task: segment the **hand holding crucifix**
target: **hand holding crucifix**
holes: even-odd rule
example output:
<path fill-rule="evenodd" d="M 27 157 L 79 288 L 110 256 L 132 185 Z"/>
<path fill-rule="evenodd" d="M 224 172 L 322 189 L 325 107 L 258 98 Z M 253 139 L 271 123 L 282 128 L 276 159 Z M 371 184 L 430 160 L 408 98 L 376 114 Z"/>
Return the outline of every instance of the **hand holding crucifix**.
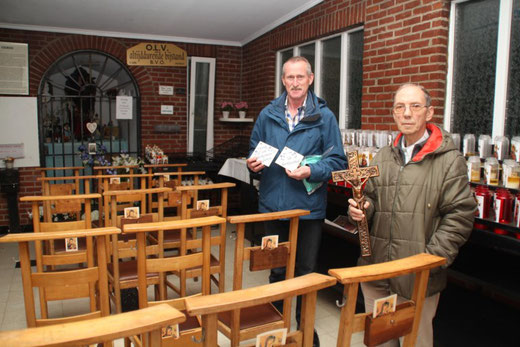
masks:
<path fill-rule="evenodd" d="M 362 190 L 363 190 L 363 186 L 369 178 L 379 176 L 379 171 L 377 166 L 373 166 L 360 168 L 358 160 L 358 151 L 347 152 L 349 166 L 349 170 L 336 171 L 332 172 L 332 178 L 333 182 L 345 181 L 352 186 L 353 196 L 354 201 L 357 203 L 357 208 L 364 212 L 365 199 Z M 371 256 L 369 231 L 366 217 L 363 217 L 363 219 L 357 223 L 359 235 L 361 251 L 362 256 Z"/>

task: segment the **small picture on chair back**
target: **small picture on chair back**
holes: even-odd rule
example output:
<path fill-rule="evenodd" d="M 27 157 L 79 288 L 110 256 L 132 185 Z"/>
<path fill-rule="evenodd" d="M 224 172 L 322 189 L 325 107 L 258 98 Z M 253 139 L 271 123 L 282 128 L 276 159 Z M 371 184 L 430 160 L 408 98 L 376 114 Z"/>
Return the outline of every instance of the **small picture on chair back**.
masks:
<path fill-rule="evenodd" d="M 397 294 L 394 294 L 389 296 L 374 300 L 373 318 L 374 318 L 390 313 L 395 312 L 396 308 Z"/>
<path fill-rule="evenodd" d="M 129 208 L 124 208 L 124 218 L 136 219 L 139 218 L 139 207 L 127 207 Z"/>
<path fill-rule="evenodd" d="M 161 335 L 162 339 L 169 338 L 179 339 L 179 326 L 178 324 L 176 325 L 171 325 L 161 328 Z"/>
<path fill-rule="evenodd" d="M 120 178 L 121 177 L 113 177 L 112 179 L 111 177 L 109 183 L 112 184 L 119 184 L 121 183 Z"/>
<path fill-rule="evenodd" d="M 262 237 L 261 248 L 263 250 L 272 250 L 278 247 L 278 235 L 270 235 Z"/>
<path fill-rule="evenodd" d="M 76 238 L 66 238 L 65 241 L 65 248 L 66 252 L 71 252 L 78 251 L 78 239 Z"/>
<path fill-rule="evenodd" d="M 256 343 L 255 347 L 267 347 L 283 345 L 286 343 L 287 328 L 273 330 L 257 335 L 256 339 Z"/>
<path fill-rule="evenodd" d="M 210 206 L 210 201 L 208 200 L 201 200 L 197 201 L 197 210 L 199 210 L 208 211 Z"/>

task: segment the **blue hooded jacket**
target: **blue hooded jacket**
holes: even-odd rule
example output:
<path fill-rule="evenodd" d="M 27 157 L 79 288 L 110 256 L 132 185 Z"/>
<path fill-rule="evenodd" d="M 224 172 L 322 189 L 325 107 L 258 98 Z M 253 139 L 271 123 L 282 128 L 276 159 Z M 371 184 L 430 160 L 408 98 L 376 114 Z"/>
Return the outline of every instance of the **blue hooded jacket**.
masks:
<path fill-rule="evenodd" d="M 317 97 L 313 92 L 309 90 L 304 111 L 304 116 L 291 133 L 285 118 L 285 102 L 287 94 L 284 92 L 281 96 L 274 100 L 261 111 L 253 129 L 250 141 L 249 157 L 251 155 L 260 140 L 278 149 L 277 155 L 269 167 L 265 167 L 261 172 L 259 207 L 260 212 L 273 212 L 292 209 L 303 209 L 312 211 L 309 215 L 300 218 L 305 219 L 321 219 L 325 218 L 327 202 L 327 182 L 331 177 L 331 172 L 346 169 L 347 163 L 336 118 L 323 99 Z M 287 176 L 284 168 L 275 163 L 276 159 L 285 146 L 305 156 L 312 155 L 320 155 L 332 147 L 330 153 L 318 163 L 308 165 L 311 170 L 311 176 L 306 179 L 310 182 L 326 182 L 309 196 L 302 181 L 296 180 Z"/>

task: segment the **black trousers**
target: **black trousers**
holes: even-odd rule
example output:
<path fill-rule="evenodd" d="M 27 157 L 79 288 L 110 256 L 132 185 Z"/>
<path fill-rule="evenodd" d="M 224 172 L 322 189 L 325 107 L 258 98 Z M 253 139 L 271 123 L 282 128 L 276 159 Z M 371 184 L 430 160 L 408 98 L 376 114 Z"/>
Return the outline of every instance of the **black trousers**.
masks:
<path fill-rule="evenodd" d="M 301 276 L 315 271 L 322 235 L 322 227 L 323 219 L 303 220 L 299 220 L 296 258 L 295 271 L 295 277 Z M 279 243 L 288 241 L 289 225 L 289 221 L 276 220 L 278 221 L 266 221 L 264 225 L 265 229 L 266 235 L 279 235 Z M 284 280 L 286 275 L 285 267 L 272 269 L 268 282 L 272 283 Z M 299 327 L 301 311 L 301 296 L 297 296 L 296 319 Z M 283 301 L 272 302 L 280 312 L 283 312 Z"/>

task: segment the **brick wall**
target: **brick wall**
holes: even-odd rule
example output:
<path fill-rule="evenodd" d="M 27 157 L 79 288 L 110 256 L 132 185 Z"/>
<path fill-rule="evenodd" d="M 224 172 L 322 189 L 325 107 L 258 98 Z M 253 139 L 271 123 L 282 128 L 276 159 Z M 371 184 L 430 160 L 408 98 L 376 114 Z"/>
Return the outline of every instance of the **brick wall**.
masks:
<path fill-rule="evenodd" d="M 276 52 L 281 49 L 344 31 L 360 25 L 364 26 L 362 127 L 368 129 L 394 129 L 393 121 L 389 111 L 392 103 L 392 94 L 400 84 L 407 82 L 420 83 L 430 90 L 436 108 L 434 122 L 442 123 L 447 62 L 448 23 L 450 2 L 446 0 L 327 0 L 294 19 L 283 24 L 241 48 L 235 47 L 173 43 L 186 50 L 189 56 L 216 57 L 216 73 L 214 139 L 216 145 L 238 135 L 250 135 L 252 123 L 226 123 L 217 121 L 220 116 L 218 105 L 224 101 L 246 101 L 250 104 L 249 117 L 255 117 L 260 111 L 275 95 L 275 71 Z M 186 69 L 170 67 L 128 67 L 139 84 L 142 101 L 142 145 L 158 144 L 168 152 L 186 152 L 186 101 L 184 96 L 159 96 L 157 92 L 159 84 L 167 84 L 186 89 Z M 35 97 L 43 73 L 57 58 L 69 52 L 80 49 L 94 49 L 109 53 L 124 63 L 126 49 L 140 42 L 136 40 L 40 32 L 0 29 L 0 41 L 29 42 L 30 60 L 30 94 Z M 36 175 L 33 169 L 22 169 L 23 182 L 21 195 L 39 194 L 39 185 L 34 183 Z M 152 131 L 155 124 L 176 124 L 181 126 L 181 132 L 173 135 L 163 134 L 159 136 Z M 160 116 L 160 103 L 175 104 L 175 114 L 171 116 Z M 0 225 L 7 225 L 6 199 L 0 198 Z M 25 206 L 21 206 L 21 224 L 27 223 Z"/>
<path fill-rule="evenodd" d="M 383 130 L 394 129 L 394 123 L 390 111 L 393 93 L 399 85 L 410 82 L 421 84 L 430 91 L 435 109 L 435 116 L 433 121 L 442 125 L 442 119 L 445 94 L 445 88 L 447 65 L 447 48 L 449 24 L 449 1 L 426 1 L 412 0 L 408 1 L 368 1 L 366 9 L 363 67 L 363 93 L 362 120 L 363 128 Z"/>
<path fill-rule="evenodd" d="M 448 23 L 450 2 L 443 0 L 367 0 L 334 1 L 325 1 L 250 43 L 244 47 L 244 90 L 255 114 L 275 96 L 275 70 L 276 54 L 278 50 L 338 33 L 360 25 L 364 25 L 364 39 L 362 127 L 366 129 L 394 129 L 393 120 L 390 113 L 393 93 L 401 83 L 410 82 L 423 84 L 432 94 L 433 104 L 436 108 L 434 122 L 442 124 L 447 60 Z"/>
<path fill-rule="evenodd" d="M 186 95 L 163 96 L 158 94 L 159 85 L 172 85 L 176 88 L 187 88 L 187 69 L 179 67 L 156 67 L 128 66 L 130 71 L 137 81 L 141 97 L 141 125 L 142 149 L 148 144 L 157 144 L 167 152 L 185 153 L 187 149 L 187 115 Z M 29 70 L 30 96 L 37 96 L 39 86 L 43 75 L 52 64 L 62 56 L 74 51 L 88 49 L 97 50 L 111 55 L 123 63 L 126 61 L 126 49 L 142 42 L 138 40 L 43 32 L 0 29 L 0 41 L 29 43 Z M 223 101 L 239 101 L 241 97 L 241 48 L 233 47 L 179 43 L 171 42 L 187 51 L 188 56 L 215 57 L 217 62 L 217 73 L 215 93 L 215 146 L 243 132 L 250 134 L 251 125 L 241 126 L 218 122 L 220 115 L 218 104 Z M 21 183 L 20 196 L 41 194 L 40 184 L 36 180 L 37 174 L 35 168 L 24 168 L 20 170 Z M 181 129 L 178 134 L 156 134 L 153 129 L 156 124 L 172 124 L 179 125 Z M 7 204 L 5 197 L 0 194 L 0 226 L 8 225 Z M 160 115 L 161 104 L 174 104 L 174 115 Z M 26 212 L 31 206 L 20 204 L 20 216 L 22 225 L 29 223 Z"/>

